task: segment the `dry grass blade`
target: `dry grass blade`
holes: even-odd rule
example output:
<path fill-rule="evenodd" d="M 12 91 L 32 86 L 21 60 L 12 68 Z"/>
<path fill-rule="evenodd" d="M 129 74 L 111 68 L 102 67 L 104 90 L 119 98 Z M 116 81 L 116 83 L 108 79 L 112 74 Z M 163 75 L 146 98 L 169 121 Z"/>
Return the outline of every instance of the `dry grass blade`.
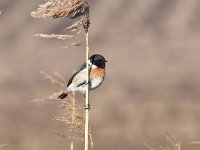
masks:
<path fill-rule="evenodd" d="M 70 139 L 73 140 L 80 141 L 84 141 L 84 138 L 76 137 L 69 137 L 62 134 L 56 133 L 54 134 L 62 138 L 64 138 L 68 140 Z"/>
<path fill-rule="evenodd" d="M 71 25 L 72 26 L 65 28 L 67 29 L 63 29 L 66 31 L 70 31 L 74 32 L 77 31 L 78 28 L 84 24 L 84 17 L 81 17 L 80 20 L 79 20 Z"/>
<path fill-rule="evenodd" d="M 163 132 L 162 134 L 164 135 L 166 139 L 170 144 L 172 148 L 172 149 L 177 150 L 181 150 L 181 144 L 179 140 L 178 142 L 178 139 L 170 132 Z"/>
<path fill-rule="evenodd" d="M 0 16 L 2 13 L 2 11 L 0 11 Z"/>
<path fill-rule="evenodd" d="M 180 141 L 178 141 L 176 137 L 171 133 L 170 132 L 166 133 L 168 132 L 164 132 L 162 133 L 165 138 L 169 144 L 168 146 L 162 147 L 164 146 L 159 146 L 159 148 L 155 148 L 151 146 L 148 144 L 144 143 L 145 146 L 150 150 L 181 150 L 181 145 Z"/>
<path fill-rule="evenodd" d="M 38 99 L 34 99 L 33 102 L 38 102 L 49 101 L 53 101 L 58 100 L 58 96 L 63 92 L 56 92 L 54 93 L 53 93 L 50 95 L 49 96 Z"/>
<path fill-rule="evenodd" d="M 54 77 L 53 75 L 49 75 L 45 73 L 42 71 L 39 72 L 45 77 L 45 78 L 50 80 L 53 84 L 57 85 L 60 91 L 65 91 L 66 89 L 66 81 L 62 75 L 58 73 L 54 73 Z"/>
<path fill-rule="evenodd" d="M 46 97 L 38 99 L 33 100 L 33 102 L 49 101 L 52 101 L 57 100 L 58 96 L 64 91 L 66 91 L 66 81 L 62 75 L 56 72 L 52 75 L 49 75 L 45 73 L 42 71 L 40 71 L 41 74 L 52 83 L 57 86 L 57 87 L 60 92 L 57 92 L 53 93 L 50 95 Z"/>
<path fill-rule="evenodd" d="M 78 46 L 82 45 L 82 42 L 80 41 L 76 41 L 78 42 L 75 42 L 63 47 L 64 48 L 69 48 L 74 46 Z"/>
<path fill-rule="evenodd" d="M 89 2 L 86 0 L 50 0 L 45 3 L 41 5 L 39 5 L 39 8 L 35 11 L 31 13 L 31 16 L 37 18 L 52 18 L 67 17 L 74 18 L 78 17 L 82 15 L 84 15 L 85 9 L 89 7 Z"/>
<path fill-rule="evenodd" d="M 61 85 L 62 83 L 62 87 L 66 85 L 64 84 L 68 82 L 67 81 L 60 73 L 56 72 L 54 72 L 55 78 L 56 76 L 58 80 L 59 78 Z M 41 73 L 42 73 L 42 72 L 41 71 Z M 65 89 L 65 88 L 64 87 L 64 89 Z"/>
<path fill-rule="evenodd" d="M 36 37 L 39 37 L 51 39 L 51 38 L 63 40 L 72 39 L 76 37 L 73 35 L 67 35 L 53 34 L 35 34 Z"/>

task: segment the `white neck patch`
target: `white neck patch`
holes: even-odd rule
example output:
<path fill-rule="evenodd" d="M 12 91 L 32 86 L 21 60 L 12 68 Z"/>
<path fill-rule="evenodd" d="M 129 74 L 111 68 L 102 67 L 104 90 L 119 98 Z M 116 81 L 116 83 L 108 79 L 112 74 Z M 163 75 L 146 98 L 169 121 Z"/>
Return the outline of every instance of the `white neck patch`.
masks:
<path fill-rule="evenodd" d="M 96 65 L 92 65 L 92 69 L 94 69 L 98 67 Z"/>
<path fill-rule="evenodd" d="M 98 68 L 97 67 L 97 66 L 93 64 L 92 64 L 90 60 L 88 60 L 88 63 L 91 68 L 92 65 L 92 69 Z"/>
<path fill-rule="evenodd" d="M 88 60 L 89 67 L 90 66 L 92 66 L 92 64 L 90 60 Z"/>

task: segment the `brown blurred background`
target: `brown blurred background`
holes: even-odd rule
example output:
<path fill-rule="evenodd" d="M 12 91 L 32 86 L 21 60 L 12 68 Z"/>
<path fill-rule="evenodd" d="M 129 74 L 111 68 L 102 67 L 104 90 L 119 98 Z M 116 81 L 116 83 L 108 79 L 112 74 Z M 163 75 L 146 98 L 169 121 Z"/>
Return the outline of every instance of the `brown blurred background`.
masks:
<path fill-rule="evenodd" d="M 108 61 L 106 80 L 100 88 L 91 93 L 91 103 L 92 107 L 90 120 L 93 133 L 95 150 L 143 150 L 147 149 L 144 145 L 144 142 L 156 147 L 169 145 L 161 133 L 165 131 L 170 131 L 181 141 L 182 149 L 199 150 L 200 145 L 191 145 L 191 141 L 200 141 L 200 67 L 200 0 L 195 0 L 117 0 L 92 0 L 91 15 L 90 42 L 91 54 L 99 53 L 105 56 Z M 29 15 L 43 0 L 28 1 L 24 0 L 0 0 L 0 7 L 1 12 L 0 21 L 0 144 L 9 144 L 3 150 L 63 150 L 69 149 L 69 142 L 53 134 L 56 133 L 66 133 L 65 124 L 51 120 L 56 116 L 63 113 L 57 106 L 60 102 L 51 102 L 31 103 L 32 99 L 44 97 L 55 91 L 55 87 L 39 73 L 40 69 L 47 73 L 58 72 L 69 78 L 73 69 L 77 68 L 84 60 L 84 47 L 65 49 L 61 48 L 66 45 L 66 41 L 49 40 L 33 37 L 34 33 L 63 33 L 63 29 L 70 24 L 67 19 L 47 20 L 34 19 Z M 83 149 L 83 142 L 77 142 L 74 149 Z M 82 101 L 83 97 L 79 94 L 79 100 Z"/>

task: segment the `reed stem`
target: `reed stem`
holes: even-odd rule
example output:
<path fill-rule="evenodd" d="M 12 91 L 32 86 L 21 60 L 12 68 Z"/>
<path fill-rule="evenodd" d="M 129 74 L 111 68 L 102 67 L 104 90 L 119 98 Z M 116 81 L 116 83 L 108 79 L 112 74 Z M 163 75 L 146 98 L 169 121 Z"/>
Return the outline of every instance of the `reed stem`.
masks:
<path fill-rule="evenodd" d="M 72 111 L 72 127 L 74 125 L 75 115 L 75 92 L 72 92 L 72 108 L 73 106 Z M 70 150 L 74 150 L 74 143 L 72 138 L 70 146 Z M 73 74 L 75 72 L 73 69 Z"/>
<path fill-rule="evenodd" d="M 72 139 L 70 146 L 70 150 L 74 150 L 74 143 Z"/>
<path fill-rule="evenodd" d="M 89 144 L 88 145 L 89 141 L 89 109 L 86 109 L 85 112 L 85 150 L 88 150 Z M 86 32 L 86 78 L 87 76 L 86 81 L 86 83 L 89 83 L 89 66 L 88 62 L 89 56 L 89 43 L 88 36 L 88 32 Z M 89 105 L 89 84 L 87 84 L 86 87 L 86 93 L 85 102 L 85 106 L 88 107 Z"/>

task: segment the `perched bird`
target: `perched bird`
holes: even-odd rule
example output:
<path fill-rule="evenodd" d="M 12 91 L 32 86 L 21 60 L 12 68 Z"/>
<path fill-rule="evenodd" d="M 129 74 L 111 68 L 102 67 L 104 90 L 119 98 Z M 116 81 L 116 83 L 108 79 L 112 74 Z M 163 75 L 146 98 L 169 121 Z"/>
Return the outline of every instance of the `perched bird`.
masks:
<path fill-rule="evenodd" d="M 67 89 L 65 93 L 64 91 L 58 98 L 60 99 L 64 99 L 70 92 L 74 92 L 78 91 L 84 94 L 85 96 L 86 89 L 86 85 L 89 84 L 89 89 L 91 90 L 95 89 L 101 85 L 103 83 L 105 75 L 105 63 L 107 62 L 103 56 L 98 54 L 93 54 L 89 59 L 89 83 L 86 83 L 86 63 L 85 63 L 79 67 L 79 68 L 72 76 L 69 80 L 67 85 Z"/>

